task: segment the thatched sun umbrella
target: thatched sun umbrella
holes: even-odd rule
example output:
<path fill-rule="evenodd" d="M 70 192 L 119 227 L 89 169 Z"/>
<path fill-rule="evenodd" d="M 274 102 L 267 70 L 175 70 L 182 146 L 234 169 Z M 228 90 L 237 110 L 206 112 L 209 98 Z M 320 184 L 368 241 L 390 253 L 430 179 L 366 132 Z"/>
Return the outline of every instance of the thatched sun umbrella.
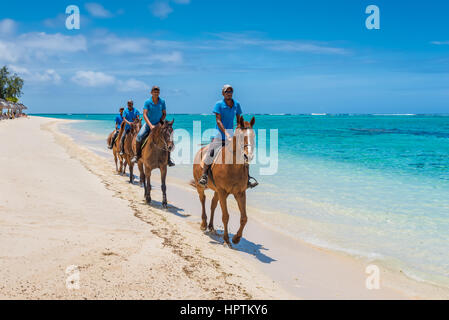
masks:
<path fill-rule="evenodd" d="M 4 107 L 6 109 L 8 108 L 8 104 L 7 101 L 6 101 L 2 99 L 0 99 L 0 114 L 4 113 L 3 112 Z"/>
<path fill-rule="evenodd" d="M 18 107 L 19 109 L 21 114 L 23 114 L 23 110 L 27 110 L 28 108 L 24 105 L 20 103 L 19 105 L 18 103 Z"/>

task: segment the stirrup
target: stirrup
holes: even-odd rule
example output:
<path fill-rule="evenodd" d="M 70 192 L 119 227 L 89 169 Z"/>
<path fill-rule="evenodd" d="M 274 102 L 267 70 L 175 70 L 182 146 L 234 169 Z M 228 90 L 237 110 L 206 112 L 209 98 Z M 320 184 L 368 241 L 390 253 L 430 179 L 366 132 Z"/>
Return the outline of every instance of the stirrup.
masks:
<path fill-rule="evenodd" d="M 171 167 L 175 166 L 175 164 L 170 158 L 168 161 L 168 166 Z"/>
<path fill-rule="evenodd" d="M 258 181 L 254 178 L 250 176 L 249 177 L 247 186 L 252 189 L 259 185 Z M 253 180 L 254 180 L 254 182 L 250 181 Z"/>

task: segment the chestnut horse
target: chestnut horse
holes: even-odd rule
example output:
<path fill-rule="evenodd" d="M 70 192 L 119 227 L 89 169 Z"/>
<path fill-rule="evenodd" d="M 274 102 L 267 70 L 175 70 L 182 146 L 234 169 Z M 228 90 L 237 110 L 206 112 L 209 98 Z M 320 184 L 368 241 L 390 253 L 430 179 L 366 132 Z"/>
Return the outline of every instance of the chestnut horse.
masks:
<path fill-rule="evenodd" d="M 125 138 L 124 143 L 124 157 L 129 167 L 130 177 L 130 183 L 134 183 L 134 172 L 133 174 L 134 167 L 134 163 L 130 160 L 134 157 L 135 153 L 134 150 L 133 145 L 135 145 L 135 141 L 138 134 L 141 128 L 141 120 L 137 118 L 134 121 L 130 126 L 132 128 Z"/>
<path fill-rule="evenodd" d="M 147 204 L 151 204 L 151 172 L 155 169 L 160 169 L 161 177 L 161 188 L 163 195 L 163 199 L 162 204 L 163 208 L 167 208 L 166 183 L 168 160 L 168 152 L 172 152 L 174 149 L 174 144 L 172 139 L 174 119 L 171 122 L 165 121 L 152 130 L 149 135 L 146 143 L 143 147 L 141 157 L 138 162 L 138 165 L 140 173 L 140 181 L 143 182 L 144 188 L 144 193 Z M 135 151 L 136 146 L 134 142 L 133 147 Z"/>
<path fill-rule="evenodd" d="M 235 245 L 240 242 L 244 228 L 247 222 L 246 203 L 246 194 L 249 170 L 249 164 L 253 158 L 255 133 L 253 129 L 255 122 L 254 116 L 250 122 L 247 122 L 241 117 L 231 142 L 221 149 L 221 160 L 220 154 L 216 157 L 209 173 L 208 182 L 207 187 L 215 191 L 211 204 L 211 213 L 209 225 L 208 224 L 209 231 L 215 233 L 213 222 L 215 210 L 219 200 L 222 211 L 222 219 L 224 227 L 224 233 L 223 238 L 227 246 L 232 247 L 229 241 L 228 229 L 229 215 L 227 205 L 227 198 L 231 193 L 237 201 L 241 216 L 240 221 L 240 227 L 237 233 L 232 240 Z M 207 226 L 207 218 L 205 206 L 205 188 L 198 184 L 198 182 L 202 175 L 202 169 L 201 164 L 203 154 L 208 151 L 208 146 L 201 149 L 196 155 L 193 167 L 193 174 L 194 178 L 193 185 L 196 187 L 202 207 L 202 219 L 201 230 L 205 231 Z"/>
<path fill-rule="evenodd" d="M 113 146 L 113 154 L 116 167 L 116 171 L 120 174 L 125 174 L 126 169 L 126 165 L 127 165 L 124 158 L 120 154 L 120 142 L 122 135 L 124 131 L 124 121 L 121 125 L 121 128 Z M 113 135 L 115 134 L 115 129 L 108 137 L 107 141 L 108 145 L 110 145 L 112 140 Z M 120 164 L 120 168 L 118 167 L 118 163 Z"/>

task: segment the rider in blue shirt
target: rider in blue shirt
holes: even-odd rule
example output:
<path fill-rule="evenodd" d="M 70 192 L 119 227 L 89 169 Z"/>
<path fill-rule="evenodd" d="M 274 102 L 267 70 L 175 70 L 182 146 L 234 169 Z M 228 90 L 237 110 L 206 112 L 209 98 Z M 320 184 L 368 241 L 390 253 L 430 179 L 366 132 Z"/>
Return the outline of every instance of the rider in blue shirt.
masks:
<path fill-rule="evenodd" d="M 144 125 L 139 132 L 136 139 L 136 156 L 131 160 L 136 163 L 137 163 L 141 156 L 141 145 L 144 140 L 155 127 L 161 124 L 165 120 L 166 116 L 166 105 L 165 100 L 159 97 L 160 93 L 160 88 L 154 85 L 151 91 L 152 97 L 145 102 L 143 110 L 143 117 L 145 121 Z M 168 165 L 171 167 L 175 165 L 170 158 L 170 152 L 168 152 Z"/>
<path fill-rule="evenodd" d="M 129 101 L 128 102 L 128 108 L 124 111 L 123 118 L 126 124 L 125 127 L 124 133 L 122 134 L 121 141 L 120 149 L 121 149 L 120 155 L 124 156 L 124 141 L 126 136 L 130 131 L 131 127 L 130 126 L 135 119 L 140 119 L 140 114 L 138 110 L 133 107 L 133 101 L 131 100 Z"/>
<path fill-rule="evenodd" d="M 115 127 L 116 131 L 115 131 L 114 135 L 111 140 L 111 144 L 109 145 L 109 149 L 112 149 L 117 137 L 119 133 L 121 124 L 123 121 L 123 114 L 124 108 L 120 108 L 119 110 L 119 114 L 115 117 Z"/>
<path fill-rule="evenodd" d="M 233 98 L 233 89 L 231 85 L 225 85 L 222 90 L 222 92 L 224 99 L 216 103 L 213 112 L 216 116 L 216 126 L 218 133 L 209 146 L 203 169 L 203 174 L 198 183 L 203 186 L 207 186 L 208 172 L 213 162 L 214 156 L 219 148 L 225 145 L 226 140 L 231 140 L 233 136 L 234 124 L 234 118 L 239 122 L 242 111 L 240 103 Z M 253 188 L 258 185 L 257 181 L 253 182 L 250 180 L 252 179 L 248 174 L 248 188 Z"/>

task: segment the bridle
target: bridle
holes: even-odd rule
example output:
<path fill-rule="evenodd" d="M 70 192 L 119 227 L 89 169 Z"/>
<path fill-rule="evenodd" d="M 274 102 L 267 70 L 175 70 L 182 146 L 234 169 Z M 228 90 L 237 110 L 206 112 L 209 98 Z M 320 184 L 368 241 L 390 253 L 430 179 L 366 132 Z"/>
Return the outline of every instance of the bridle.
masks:
<path fill-rule="evenodd" d="M 247 143 L 249 144 L 245 144 L 241 145 L 241 151 L 243 155 L 245 162 L 248 163 L 249 161 L 249 157 L 247 153 L 245 152 L 245 148 L 248 147 L 252 147 L 255 145 L 251 143 Z M 242 134 L 245 134 L 244 131 L 253 129 L 250 127 L 239 128 L 241 127 L 237 128 L 242 131 Z"/>
<path fill-rule="evenodd" d="M 154 146 L 160 150 L 168 152 L 172 152 L 169 149 L 168 143 L 167 142 L 164 136 L 162 139 L 163 143 L 164 141 L 164 146 L 162 147 L 160 147 L 153 139 L 152 143 Z M 161 129 L 163 129 L 162 127 Z"/>

